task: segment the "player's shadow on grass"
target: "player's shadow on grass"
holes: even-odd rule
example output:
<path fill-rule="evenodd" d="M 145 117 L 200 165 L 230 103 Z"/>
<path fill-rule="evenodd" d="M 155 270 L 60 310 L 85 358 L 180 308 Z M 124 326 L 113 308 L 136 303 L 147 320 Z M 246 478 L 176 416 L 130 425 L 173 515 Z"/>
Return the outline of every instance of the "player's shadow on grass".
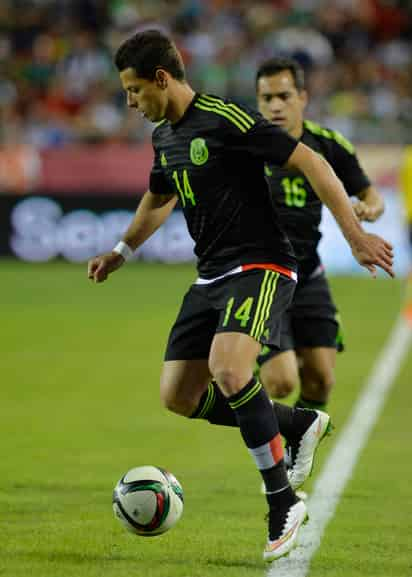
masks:
<path fill-rule="evenodd" d="M 253 561 L 237 560 L 233 559 L 233 560 L 224 559 L 218 558 L 220 559 L 209 559 L 203 563 L 207 566 L 210 566 L 226 568 L 235 568 L 254 569 L 261 572 L 258 574 L 261 575 L 263 564 L 257 560 L 255 562 Z"/>
<path fill-rule="evenodd" d="M 55 551 L 51 552 L 43 551 L 33 551 L 29 552 L 12 553 L 13 560 L 17 557 L 29 561 L 52 562 L 54 561 L 62 563 L 62 562 L 75 564 L 92 563 L 107 563 L 123 561 L 129 561 L 136 562 L 137 558 L 136 555 L 116 552 L 110 553 L 97 554 L 86 553 L 75 551 Z"/>

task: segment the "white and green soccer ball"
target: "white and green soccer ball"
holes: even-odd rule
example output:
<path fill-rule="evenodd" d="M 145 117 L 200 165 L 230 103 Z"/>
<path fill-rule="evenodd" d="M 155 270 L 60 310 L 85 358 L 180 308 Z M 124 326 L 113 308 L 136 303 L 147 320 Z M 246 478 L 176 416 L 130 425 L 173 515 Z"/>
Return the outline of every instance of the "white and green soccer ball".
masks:
<path fill-rule="evenodd" d="M 164 533 L 173 527 L 181 517 L 183 510 L 183 490 L 181 485 L 174 475 L 163 469 L 153 466 L 142 466 L 131 469 L 119 480 L 114 489 L 112 502 L 114 514 L 129 531 L 135 534 L 143 536 L 154 536 Z"/>

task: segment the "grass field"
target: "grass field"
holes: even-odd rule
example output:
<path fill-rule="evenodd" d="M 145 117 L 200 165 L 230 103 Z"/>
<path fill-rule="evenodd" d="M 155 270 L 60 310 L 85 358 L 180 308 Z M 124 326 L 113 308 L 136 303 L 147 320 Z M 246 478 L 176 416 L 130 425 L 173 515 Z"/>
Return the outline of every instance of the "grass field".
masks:
<path fill-rule="evenodd" d="M 4 261 L 0 263 L 1 294 L 0 443 L 0 574 L 9 577 L 262 577 L 265 571 L 260 557 L 266 536 L 264 499 L 259 495 L 260 479 L 236 431 L 178 418 L 161 409 L 158 398 L 158 376 L 168 329 L 175 316 L 183 292 L 195 275 L 189 266 L 138 265 L 126 267 L 103 285 L 95 286 L 86 279 L 85 267 L 64 264 L 28 265 Z M 410 355 L 396 382 L 386 406 L 312 564 L 310 577 L 412 577 L 410 420 L 412 360 Z M 337 369 L 337 383 L 330 409 L 338 429 L 344 422 L 399 310 L 400 281 L 332 278 L 332 284 L 345 324 L 347 352 L 340 356 Z M 142 464 L 156 464 L 172 470 L 186 489 L 184 517 L 170 533 L 154 539 L 137 538 L 125 532 L 112 515 L 111 496 L 113 485 L 128 468 Z M 315 475 L 333 443 L 333 437 L 320 448 Z"/>

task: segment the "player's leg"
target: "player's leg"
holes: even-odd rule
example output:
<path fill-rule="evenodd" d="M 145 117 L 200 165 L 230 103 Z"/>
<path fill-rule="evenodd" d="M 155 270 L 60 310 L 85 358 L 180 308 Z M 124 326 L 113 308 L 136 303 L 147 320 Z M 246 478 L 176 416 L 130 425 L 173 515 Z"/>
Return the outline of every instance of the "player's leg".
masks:
<path fill-rule="evenodd" d="M 282 433 L 286 440 L 285 453 L 285 461 L 289 469 L 289 479 L 293 488 L 298 489 L 310 474 L 313 466 L 314 455 L 321 440 L 328 430 L 329 422 L 329 416 L 325 413 L 313 410 L 303 410 L 299 407 L 294 409 L 290 412 L 286 412 L 284 405 L 273 402 L 274 407 L 278 414 L 282 412 Z M 294 351 L 284 350 L 293 345 L 293 339 L 290 331 L 286 331 L 283 317 L 280 349 L 264 350 L 258 358 L 262 383 L 267 387 L 267 383 L 271 384 L 270 391 L 279 393 L 279 385 L 284 389 L 284 383 L 289 379 L 295 382 L 299 380 L 297 358 Z M 285 372 L 289 370 L 289 375 Z"/>
<path fill-rule="evenodd" d="M 299 360 L 301 387 L 300 393 L 295 406 L 299 407 L 325 410 L 335 380 L 334 373 L 337 350 L 343 350 L 342 336 L 336 308 L 333 301 L 326 277 L 323 274 L 312 279 L 308 279 L 301 287 L 295 299 L 291 319 L 292 332 L 296 350 Z"/>
<path fill-rule="evenodd" d="M 288 350 L 281 352 L 276 349 L 266 354 L 259 355 L 258 359 L 260 379 L 270 397 L 277 398 L 285 398 L 292 392 L 299 383 L 299 371 L 297 358 L 294 350 Z"/>
<path fill-rule="evenodd" d="M 208 301 L 208 288 L 194 285 L 189 289 L 184 298 L 177 318 L 172 328 L 169 336 L 161 379 L 160 393 L 162 402 L 169 410 L 185 416 L 207 420 L 212 424 L 238 427 L 235 414 L 228 404 L 227 400 L 215 382 L 211 380 L 208 364 L 208 359 L 211 345 L 219 321 L 220 313 Z M 279 417 L 282 434 L 287 434 L 290 427 L 289 408 L 285 407 L 285 411 L 279 412 Z"/>
<path fill-rule="evenodd" d="M 199 287 L 192 285 L 184 296 L 177 318 L 170 332 L 166 349 L 164 363 L 160 381 L 160 397 L 164 406 L 173 412 L 188 417 L 197 412 L 198 408 L 203 405 L 202 397 L 207 397 L 207 392 L 211 377 L 208 365 L 209 351 L 219 317 L 219 313 L 209 304 L 204 291 Z"/>
<path fill-rule="evenodd" d="M 295 436 L 290 436 L 287 440 L 288 463 L 290 464 L 289 477 L 291 484 L 296 488 L 301 486 L 312 470 L 315 452 L 321 440 L 330 430 L 330 419 L 325 410 L 328 397 L 334 381 L 334 370 L 338 337 L 340 336 L 335 308 L 325 276 L 321 275 L 307 280 L 299 285 L 294 297 L 293 304 L 289 311 L 291 328 L 291 333 L 299 362 L 300 377 L 301 385 L 300 394 L 295 404 L 296 411 L 299 415 L 299 409 L 311 409 L 317 416 L 306 429 L 303 435 Z"/>
<path fill-rule="evenodd" d="M 229 405 L 227 400 L 211 376 L 207 359 L 202 360 L 180 360 L 166 361 L 163 366 L 160 384 L 160 395 L 163 405 L 174 413 L 194 419 L 203 419 L 213 424 L 234 427 L 239 427 L 235 414 Z"/>
<path fill-rule="evenodd" d="M 211 380 L 206 356 L 208 355 L 221 314 L 210 308 L 207 298 L 207 290 L 194 286 L 186 294 L 180 311 L 169 337 L 161 380 L 161 400 L 168 409 L 182 415 L 198 419 L 205 419 L 214 424 L 239 427 L 238 421 L 225 396 L 215 382 Z M 274 402 L 272 409 L 277 417 L 281 434 L 287 439 L 302 438 L 313 420 L 312 413 L 297 410 Z M 235 357 L 243 359 L 244 355 L 238 350 Z M 249 360 L 246 366 L 250 372 Z M 253 358 L 257 355 L 254 350 Z M 245 321 L 245 316 L 240 321 Z M 249 371 L 245 378 L 249 376 Z"/>
<path fill-rule="evenodd" d="M 256 340 L 247 334 L 231 332 L 217 334 L 212 343 L 209 362 L 210 370 L 236 416 L 243 438 L 258 467 L 262 474 L 268 493 L 276 494 L 287 489 L 289 485 L 283 462 L 283 451 L 277 419 L 274 414 L 272 406 L 260 382 L 253 375 L 254 364 L 261 347 Z"/>
<path fill-rule="evenodd" d="M 161 398 L 165 406 L 176 413 L 197 418 L 204 418 L 213 423 L 234 426 L 238 425 L 236 414 L 229 405 L 224 395 L 215 382 L 210 382 L 210 376 L 206 360 L 216 328 L 225 336 L 229 324 L 234 322 L 234 327 L 248 330 L 250 319 L 250 329 L 255 331 L 256 327 L 263 333 L 264 323 L 269 317 L 270 309 L 258 307 L 260 301 L 256 297 L 256 304 L 252 307 L 254 296 L 243 296 L 242 290 L 260 290 L 261 280 L 266 275 L 271 282 L 267 284 L 267 298 L 273 300 L 277 278 L 275 274 L 258 271 L 257 275 L 251 273 L 243 277 L 240 293 L 235 296 L 248 306 L 233 309 L 233 318 L 229 319 L 226 311 L 222 311 L 226 296 L 226 288 L 208 288 L 192 286 L 185 296 L 178 316 L 169 337 L 161 380 Z M 242 387 L 252 379 L 255 361 L 261 347 L 260 343 L 254 338 L 242 333 L 234 333 L 227 349 L 219 347 L 219 368 L 223 360 L 233 364 L 218 369 L 220 379 L 223 370 L 235 371 L 236 387 Z M 293 410 L 286 407 L 278 414 L 285 423 L 285 430 L 281 432 L 286 435 L 293 424 L 289 414 Z M 277 298 L 276 307 L 286 306 L 293 287 L 286 290 Z M 273 407 L 269 405 L 272 420 L 278 421 L 273 413 Z M 215 303 L 212 307 L 207 293 L 212 295 Z M 225 379 L 231 383 L 231 376 L 227 372 Z M 250 354 L 244 353 L 243 348 L 251 350 Z M 277 332 L 280 328 L 276 325 L 273 331 Z M 256 277 L 260 280 L 256 288 Z M 260 310 L 262 315 L 255 316 Z M 217 334 L 217 343 L 221 340 Z M 213 354 L 212 360 L 218 357 Z M 282 279 L 280 285 L 286 282 Z M 234 287 L 238 289 L 238 282 Z"/>
<path fill-rule="evenodd" d="M 296 542 L 298 530 L 306 518 L 305 504 L 298 500 L 289 483 L 283 457 L 283 450 L 278 422 L 271 403 L 260 381 L 254 377 L 254 368 L 263 341 L 276 345 L 279 341 L 280 317 L 289 304 L 294 288 L 292 282 L 271 271 L 258 270 L 245 273 L 217 287 L 214 291 L 213 297 L 223 308 L 217 331 L 212 343 L 209 360 L 210 370 L 236 416 L 242 437 L 262 476 L 266 489 L 266 497 L 269 507 L 269 536 L 264 558 L 271 561 L 289 552 Z"/>
<path fill-rule="evenodd" d="M 275 348 L 264 346 L 258 357 L 257 362 L 261 381 L 270 397 L 275 398 L 285 398 L 292 392 L 299 383 L 299 371 L 298 364 L 295 352 L 290 313 L 288 311 L 282 315 L 281 323 L 280 340 L 279 346 Z"/>
<path fill-rule="evenodd" d="M 164 362 L 160 383 L 160 395 L 162 403 L 167 409 L 180 415 L 196 419 L 204 419 L 212 424 L 225 426 L 238 427 L 236 416 L 217 384 L 211 377 L 207 359 L 200 359 L 192 360 L 170 360 Z M 273 403 L 273 409 L 278 420 L 281 434 L 286 438 L 290 438 L 292 432 L 304 428 L 306 424 L 302 418 L 298 418 L 294 409 L 278 403 Z"/>
<path fill-rule="evenodd" d="M 302 365 L 300 369 L 301 384 L 300 395 L 296 406 L 307 408 L 317 408 L 325 411 L 331 391 L 335 382 L 336 347 L 320 347 L 298 349 L 298 353 L 302 361 Z M 329 332 L 334 333 L 334 328 L 332 325 Z"/>
<path fill-rule="evenodd" d="M 177 360 L 165 361 L 163 367 L 160 382 L 160 396 L 162 403 L 167 409 L 180 415 L 189 417 L 193 414 L 199 405 L 201 397 L 207 389 L 211 379 L 207 357 L 206 359 L 186 360 Z"/>
<path fill-rule="evenodd" d="M 236 417 L 216 383 L 212 381 L 208 365 L 208 360 L 211 344 L 214 337 L 220 314 L 208 300 L 207 287 L 192 285 L 184 297 L 179 313 L 170 333 L 167 345 L 160 385 L 160 394 L 162 403 L 170 410 L 178 414 L 192 418 L 205 419 L 214 424 L 238 427 Z"/>

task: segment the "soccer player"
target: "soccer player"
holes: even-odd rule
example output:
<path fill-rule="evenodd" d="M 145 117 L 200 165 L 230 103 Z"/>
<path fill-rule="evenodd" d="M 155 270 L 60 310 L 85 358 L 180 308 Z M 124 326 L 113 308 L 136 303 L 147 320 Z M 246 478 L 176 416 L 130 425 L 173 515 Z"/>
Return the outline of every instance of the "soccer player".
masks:
<path fill-rule="evenodd" d="M 412 146 L 407 146 L 404 151 L 400 173 L 400 182 L 404 200 L 405 216 L 406 216 L 408 231 L 410 251 L 410 263 L 412 264 Z M 406 288 L 404 300 L 404 311 L 407 318 L 412 322 L 412 269 L 411 267 L 406 279 Z"/>
<path fill-rule="evenodd" d="M 305 174 L 293 167 L 280 169 L 268 163 L 265 168 L 271 195 L 285 231 L 293 246 L 298 262 L 298 281 L 292 302 L 282 321 L 280 349 L 265 348 L 259 358 L 261 382 L 272 397 L 281 398 L 289 394 L 300 380 L 300 394 L 294 406 L 326 410 L 326 405 L 333 384 L 336 352 L 341 346 L 338 316 L 318 252 L 318 246 L 321 236 L 319 229 L 321 220 L 322 202 Z M 304 119 L 304 111 L 308 100 L 304 84 L 304 72 L 298 62 L 289 58 L 272 58 L 262 63 L 257 72 L 256 79 L 258 109 L 268 121 L 282 128 L 328 161 L 342 182 L 348 194 L 359 198 L 352 208 L 360 220 L 375 221 L 384 211 L 383 198 L 370 182 L 360 165 L 352 144 L 339 133 Z"/>
<path fill-rule="evenodd" d="M 114 59 L 130 106 L 158 125 L 153 132 L 154 162 L 150 177 L 150 188 L 142 198 L 133 220 L 120 243 L 111 252 L 96 257 L 88 263 L 88 277 L 95 282 L 101 282 L 121 266 L 133 253 L 165 220 L 179 197 L 190 233 L 194 239 L 199 277 L 186 294 L 176 321 L 169 336 L 161 380 L 161 398 L 168 409 L 185 416 L 206 419 L 212 423 L 238 426 L 244 441 L 263 478 L 269 507 L 267 544 L 264 553 L 265 560 L 270 561 L 288 553 L 295 544 L 299 529 L 307 517 L 305 504 L 297 498 L 293 490 L 309 473 L 314 451 L 328 427 L 330 417 L 324 412 L 297 410 L 275 404 L 275 410 L 261 384 L 252 374 L 262 345 L 278 345 L 280 317 L 291 301 L 296 279 L 296 262 L 289 242 L 280 227 L 270 199 L 264 175 L 264 160 L 280 166 L 286 164 L 303 172 L 337 219 L 358 261 L 373 273 L 378 265 L 392 276 L 392 247 L 378 236 L 366 234 L 355 217 L 345 191 L 328 164 L 310 149 L 263 119 L 259 113 L 214 96 L 195 93 L 187 82 L 181 57 L 173 42 L 158 30 L 146 30 L 135 35 L 121 45 Z M 284 462 L 278 419 L 282 420 L 282 434 L 301 446 L 301 459 L 293 471 L 289 482 Z"/>

